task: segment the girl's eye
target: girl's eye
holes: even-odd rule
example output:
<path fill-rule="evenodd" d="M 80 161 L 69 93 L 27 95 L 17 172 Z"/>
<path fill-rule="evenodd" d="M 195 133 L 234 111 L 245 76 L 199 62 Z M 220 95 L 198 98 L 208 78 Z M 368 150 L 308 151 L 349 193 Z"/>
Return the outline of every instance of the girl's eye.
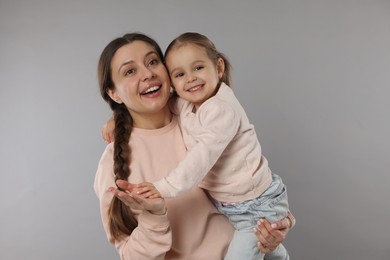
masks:
<path fill-rule="evenodd" d="M 195 71 L 200 70 L 204 68 L 203 66 L 196 66 L 194 69 Z"/>
<path fill-rule="evenodd" d="M 183 73 L 177 73 L 175 76 L 175 78 L 178 78 L 183 76 L 185 74 Z"/>

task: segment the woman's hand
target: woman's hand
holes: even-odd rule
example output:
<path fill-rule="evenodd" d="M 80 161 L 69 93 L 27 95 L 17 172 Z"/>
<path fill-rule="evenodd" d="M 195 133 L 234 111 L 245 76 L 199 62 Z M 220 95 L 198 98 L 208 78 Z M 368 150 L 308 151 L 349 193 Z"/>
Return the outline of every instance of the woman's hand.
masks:
<path fill-rule="evenodd" d="M 146 210 L 154 214 L 158 215 L 162 215 L 166 213 L 166 209 L 165 202 L 162 198 L 145 198 L 133 192 L 136 186 L 135 184 L 128 183 L 127 181 L 121 180 L 116 181 L 117 186 L 125 191 L 118 190 L 117 188 L 111 187 L 109 189 L 110 192 L 119 199 L 126 205 L 133 209 Z"/>
<path fill-rule="evenodd" d="M 259 239 L 258 246 L 259 250 L 264 253 L 270 253 L 285 239 L 287 234 L 291 228 L 295 225 L 295 219 L 293 215 L 288 211 L 288 216 L 285 218 L 270 224 L 267 220 L 263 219 L 259 220 L 258 224 L 258 228 L 254 230 L 256 235 Z"/>
<path fill-rule="evenodd" d="M 114 141 L 114 136 L 115 122 L 112 116 L 110 119 L 106 121 L 107 122 L 103 125 L 102 132 L 102 138 L 108 143 L 110 143 Z"/>

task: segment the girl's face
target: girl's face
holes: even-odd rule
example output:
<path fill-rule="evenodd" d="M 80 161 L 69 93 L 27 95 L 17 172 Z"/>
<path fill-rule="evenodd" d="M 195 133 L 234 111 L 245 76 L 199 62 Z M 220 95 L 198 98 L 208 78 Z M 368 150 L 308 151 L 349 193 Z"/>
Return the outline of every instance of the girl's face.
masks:
<path fill-rule="evenodd" d="M 118 103 L 124 103 L 132 116 L 135 123 L 142 119 L 148 115 L 152 115 L 159 112 L 166 107 L 170 94 L 170 80 L 165 67 L 154 48 L 150 45 L 142 41 L 135 41 L 119 48 L 114 55 L 110 65 L 112 69 L 111 74 L 115 87 L 107 92 L 113 100 Z"/>
<path fill-rule="evenodd" d="M 223 59 L 219 59 L 216 65 L 208 56 L 205 49 L 194 44 L 185 44 L 185 45 L 172 49 L 168 54 L 166 58 L 166 63 L 171 79 L 173 85 L 178 95 L 184 99 L 194 104 L 197 110 L 201 104 L 216 93 L 216 89 L 219 81 L 223 74 L 224 70 L 224 64 Z"/>

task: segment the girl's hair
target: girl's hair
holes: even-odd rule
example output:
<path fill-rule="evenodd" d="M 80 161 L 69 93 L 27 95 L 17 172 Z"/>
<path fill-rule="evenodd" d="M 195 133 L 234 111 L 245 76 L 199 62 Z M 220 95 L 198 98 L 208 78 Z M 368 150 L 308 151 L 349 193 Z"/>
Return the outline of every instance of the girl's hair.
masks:
<path fill-rule="evenodd" d="M 216 66 L 219 58 L 223 59 L 225 65 L 225 69 L 220 81 L 225 83 L 229 86 L 231 86 L 231 65 L 229 61 L 225 55 L 217 50 L 215 46 L 212 41 L 205 36 L 201 34 L 193 32 L 189 32 L 182 34 L 172 41 L 168 46 L 165 52 L 165 59 L 169 52 L 184 45 L 189 44 L 194 44 L 200 47 L 204 48 L 208 56 L 213 62 Z"/>
<path fill-rule="evenodd" d="M 112 73 L 111 62 L 117 50 L 123 46 L 131 43 L 135 41 L 142 41 L 152 46 L 159 56 L 163 61 L 163 55 L 158 43 L 146 35 L 139 33 L 129 33 L 110 42 L 105 48 L 101 54 L 98 64 L 98 79 L 100 91 L 103 98 L 110 106 L 113 111 L 115 124 L 114 137 L 114 165 L 115 181 L 119 179 L 123 180 L 127 180 L 130 174 L 130 150 L 129 141 L 133 125 L 133 120 L 129 112 L 124 104 L 119 104 L 113 101 L 107 93 L 109 89 L 114 89 L 115 87 L 112 77 Z M 114 196 L 108 209 L 109 227 L 109 231 L 113 240 L 118 240 L 127 235 L 130 235 L 138 223 L 129 207 L 127 206 Z"/>

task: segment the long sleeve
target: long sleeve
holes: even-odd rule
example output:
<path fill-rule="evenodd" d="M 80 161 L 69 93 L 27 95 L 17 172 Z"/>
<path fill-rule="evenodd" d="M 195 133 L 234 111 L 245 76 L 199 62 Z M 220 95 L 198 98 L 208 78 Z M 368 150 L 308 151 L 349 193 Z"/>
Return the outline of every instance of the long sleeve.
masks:
<path fill-rule="evenodd" d="M 189 151 L 185 157 L 172 172 L 168 176 L 153 183 L 163 197 L 174 197 L 187 191 L 200 183 L 207 174 L 236 135 L 240 124 L 240 116 L 234 108 L 226 101 L 218 99 L 214 99 L 205 102 L 199 109 L 196 115 L 195 125 L 192 130 L 196 143 Z"/>
<path fill-rule="evenodd" d="M 250 122 L 243 108 L 231 89 L 225 84 L 221 84 L 217 93 L 202 104 L 195 113 L 192 112 L 193 104 L 182 99 L 178 99 L 176 110 L 180 112 L 180 123 L 184 141 L 188 151 L 184 159 L 168 175 L 161 179 L 153 182 L 163 197 L 174 197 L 185 192 L 196 185 L 207 190 L 215 200 L 227 202 L 238 202 L 256 198 L 267 189 L 272 180 L 271 171 L 268 166 L 268 161 L 262 154 L 260 145 L 254 127 Z"/>
<path fill-rule="evenodd" d="M 171 249 L 172 241 L 172 235 L 167 215 L 154 215 L 147 211 L 140 211 L 134 212 L 138 220 L 138 225 L 133 231 L 131 235 L 126 237 L 119 241 L 114 241 L 110 235 L 108 225 L 108 209 L 113 196 L 106 190 L 110 187 L 115 187 L 113 169 L 112 145 L 108 145 L 100 160 L 97 171 L 94 184 L 94 188 L 100 203 L 100 212 L 104 229 L 110 242 L 114 244 L 121 258 L 126 260 L 135 259 L 157 259 L 165 259 L 166 252 L 167 252 Z"/>

